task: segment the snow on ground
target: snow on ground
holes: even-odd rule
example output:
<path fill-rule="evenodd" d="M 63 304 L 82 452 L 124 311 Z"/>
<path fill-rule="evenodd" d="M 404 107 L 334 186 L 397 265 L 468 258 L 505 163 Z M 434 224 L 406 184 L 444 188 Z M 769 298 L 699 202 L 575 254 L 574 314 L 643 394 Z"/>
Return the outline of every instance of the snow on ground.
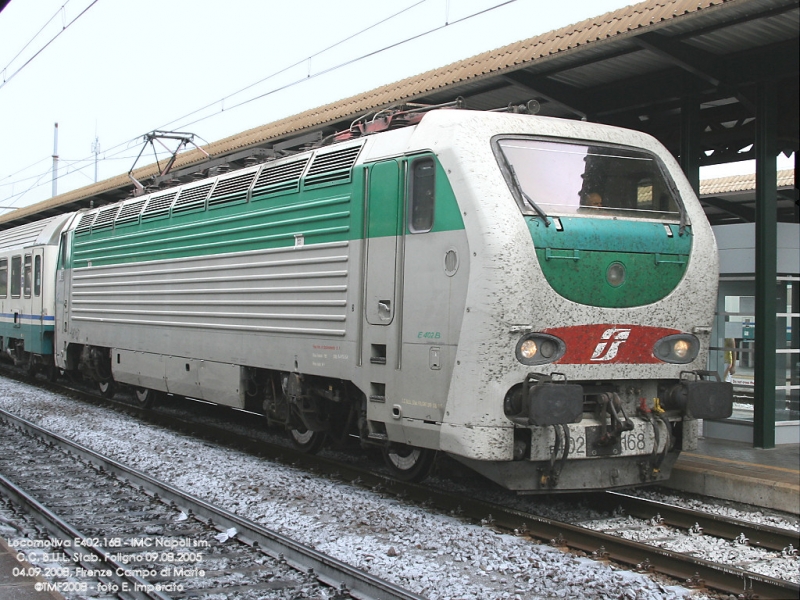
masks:
<path fill-rule="evenodd" d="M 625 571 L 522 539 L 470 524 L 339 482 L 326 480 L 286 466 L 279 465 L 140 422 L 107 409 L 94 407 L 19 383 L 0 379 L 0 407 L 184 490 L 335 557 L 433 599 L 618 598 L 640 600 L 700 597 L 681 587 L 665 587 L 640 574 Z"/>

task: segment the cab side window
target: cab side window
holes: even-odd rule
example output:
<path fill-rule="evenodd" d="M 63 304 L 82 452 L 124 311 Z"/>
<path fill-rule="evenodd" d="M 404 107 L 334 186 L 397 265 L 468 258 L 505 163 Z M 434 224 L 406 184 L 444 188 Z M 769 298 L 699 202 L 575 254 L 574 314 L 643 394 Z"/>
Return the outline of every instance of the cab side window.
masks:
<path fill-rule="evenodd" d="M 415 161 L 411 164 L 409 194 L 410 199 L 409 216 L 409 230 L 413 233 L 421 233 L 430 231 L 433 227 L 435 202 L 435 161 L 431 158 L 422 158 Z"/>

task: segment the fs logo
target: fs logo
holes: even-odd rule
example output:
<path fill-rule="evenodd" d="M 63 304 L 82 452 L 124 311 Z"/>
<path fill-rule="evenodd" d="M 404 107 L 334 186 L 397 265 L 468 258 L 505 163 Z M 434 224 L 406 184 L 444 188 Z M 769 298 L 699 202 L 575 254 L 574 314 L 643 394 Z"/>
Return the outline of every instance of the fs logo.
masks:
<path fill-rule="evenodd" d="M 625 329 L 609 328 L 604 331 L 601 337 L 602 342 L 598 343 L 590 359 L 595 362 L 605 362 L 613 360 L 617 356 L 620 346 L 627 341 L 632 329 Z"/>

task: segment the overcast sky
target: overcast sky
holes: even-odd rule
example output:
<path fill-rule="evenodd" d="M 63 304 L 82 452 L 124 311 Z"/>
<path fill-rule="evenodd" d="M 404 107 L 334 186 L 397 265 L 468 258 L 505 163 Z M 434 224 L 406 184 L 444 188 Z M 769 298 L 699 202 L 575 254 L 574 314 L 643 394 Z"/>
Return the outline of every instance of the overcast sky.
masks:
<path fill-rule="evenodd" d="M 156 129 L 188 131 L 209 142 L 455 61 L 625 6 L 627 0 L 290 0 L 228 0 L 224 3 L 210 0 L 12 0 L 0 14 L 0 207 L 22 207 L 51 197 L 54 123 L 58 122 L 59 194 L 87 185 L 95 179 L 93 144 L 99 138 L 99 181 L 128 171 L 142 146 L 141 135 Z M 153 163 L 151 149 L 136 166 Z"/>

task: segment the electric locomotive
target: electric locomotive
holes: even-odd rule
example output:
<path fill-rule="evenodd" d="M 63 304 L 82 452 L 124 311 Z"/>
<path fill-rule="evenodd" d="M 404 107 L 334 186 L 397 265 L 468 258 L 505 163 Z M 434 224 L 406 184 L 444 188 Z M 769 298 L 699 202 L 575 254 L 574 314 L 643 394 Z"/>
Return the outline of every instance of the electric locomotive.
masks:
<path fill-rule="evenodd" d="M 725 418 L 732 410 L 732 387 L 705 370 L 717 285 L 717 252 L 710 226 L 678 164 L 660 144 L 645 134 L 595 124 L 524 115 L 458 110 L 403 113 L 408 126 L 392 129 L 389 113 L 381 113 L 337 137 L 338 142 L 229 173 L 76 214 L 63 229 L 56 280 L 55 365 L 66 371 L 79 371 L 111 395 L 118 384 L 133 386 L 142 405 L 167 392 L 263 413 L 268 422 L 288 429 L 295 444 L 308 452 L 355 435 L 365 445 L 380 447 L 394 474 L 413 481 L 425 475 L 439 450 L 510 490 L 528 493 L 627 487 L 666 479 L 680 451 L 695 447 L 698 419 Z"/>

